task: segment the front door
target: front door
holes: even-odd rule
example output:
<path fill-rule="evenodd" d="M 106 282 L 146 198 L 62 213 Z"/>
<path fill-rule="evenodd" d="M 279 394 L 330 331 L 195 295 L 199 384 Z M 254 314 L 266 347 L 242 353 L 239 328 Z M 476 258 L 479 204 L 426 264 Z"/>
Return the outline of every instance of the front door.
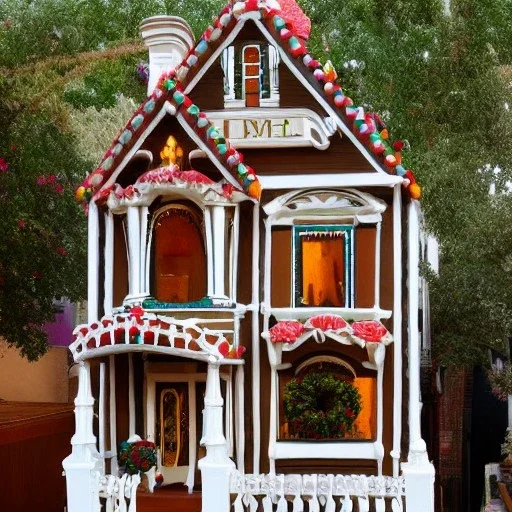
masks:
<path fill-rule="evenodd" d="M 171 383 L 163 382 L 157 383 L 156 390 L 157 399 L 156 404 L 157 408 L 156 443 L 159 449 L 160 459 L 160 471 L 164 478 L 164 483 L 186 482 L 189 469 L 189 400 L 188 383 Z"/>

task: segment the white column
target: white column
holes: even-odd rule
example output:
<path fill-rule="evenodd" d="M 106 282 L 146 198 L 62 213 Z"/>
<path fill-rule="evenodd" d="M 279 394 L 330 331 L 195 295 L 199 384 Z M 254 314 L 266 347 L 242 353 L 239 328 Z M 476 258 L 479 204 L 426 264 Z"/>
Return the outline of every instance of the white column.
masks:
<path fill-rule="evenodd" d="M 421 424 L 420 420 L 421 412 L 420 379 L 420 346 L 418 316 L 419 312 L 419 220 L 416 202 L 412 201 L 408 206 L 408 314 L 409 334 L 408 345 L 409 367 L 409 406 L 410 452 L 414 451 L 416 443 L 421 440 Z"/>
<path fill-rule="evenodd" d="M 211 211 L 210 213 L 210 207 L 206 207 L 204 211 L 205 228 L 206 238 L 207 269 L 207 296 L 209 297 L 213 296 L 214 292 L 214 268 L 213 263 L 214 259 L 213 254 L 214 249 L 213 248 L 212 232 L 213 232 Z"/>
<path fill-rule="evenodd" d="M 99 452 L 103 459 L 105 456 L 105 370 L 106 366 L 104 362 L 100 362 L 100 372 L 99 393 L 98 416 L 98 440 Z"/>
<path fill-rule="evenodd" d="M 394 186 L 393 199 L 393 277 L 394 280 L 393 289 L 394 296 L 393 301 L 393 324 L 394 366 L 393 395 L 393 444 L 391 455 L 393 462 L 393 476 L 398 478 L 401 449 L 402 417 L 402 212 L 401 184 Z"/>
<path fill-rule="evenodd" d="M 225 294 L 225 221 L 225 208 L 221 206 L 212 206 L 213 248 L 214 284 L 214 297 L 219 298 L 227 298 Z"/>
<path fill-rule="evenodd" d="M 147 246 L 148 214 L 148 207 L 144 206 L 140 208 L 140 268 L 139 267 L 140 275 L 140 291 L 143 296 L 149 296 L 149 283 L 146 279 L 147 274 L 146 269 L 146 264 L 147 260 L 146 255 L 147 250 Z"/>
<path fill-rule="evenodd" d="M 232 233 L 232 258 L 230 264 L 231 282 L 230 297 L 233 302 L 237 303 L 238 291 L 238 265 L 239 243 L 239 217 L 240 207 L 241 206 L 237 205 L 234 210 Z"/>
<path fill-rule="evenodd" d="M 114 220 L 112 212 L 109 210 L 104 214 L 105 224 L 105 240 L 104 259 L 105 265 L 104 288 L 104 314 L 109 316 L 112 312 L 113 304 L 113 290 L 114 258 Z"/>
<path fill-rule="evenodd" d="M 200 444 L 206 447 L 206 456 L 199 461 L 198 465 L 202 475 L 202 512 L 225 512 L 230 510 L 230 496 L 229 487 L 230 475 L 235 466 L 232 460 L 227 456 L 227 443 L 223 431 L 223 399 L 221 393 L 219 364 L 211 361 L 208 365 L 205 399 L 205 405 L 203 415 L 203 435 Z"/>
<path fill-rule="evenodd" d="M 244 475 L 245 471 L 245 415 L 244 413 L 245 409 L 244 391 L 245 387 L 244 382 L 244 365 L 239 365 L 236 370 L 235 381 L 235 402 L 236 442 L 237 470 Z"/>
<path fill-rule="evenodd" d="M 115 373 L 115 355 L 109 355 L 109 419 L 111 463 L 110 470 L 111 474 L 116 475 L 118 471 L 117 458 L 117 435 L 116 428 L 117 424 L 116 405 L 116 396 Z"/>
<path fill-rule="evenodd" d="M 93 324 L 98 318 L 98 294 L 99 246 L 99 226 L 98 207 L 93 200 L 89 202 L 88 219 L 88 322 Z"/>
<path fill-rule="evenodd" d="M 140 218 L 138 208 L 134 207 L 127 207 L 127 231 L 129 255 L 129 294 L 130 298 L 137 297 L 140 293 Z"/>
<path fill-rule="evenodd" d="M 103 462 L 97 450 L 96 443 L 96 438 L 93 433 L 93 409 L 94 399 L 91 392 L 90 369 L 88 362 L 81 362 L 79 367 L 78 384 L 78 391 L 75 400 L 75 433 L 71 440 L 72 452 L 63 462 L 63 467 L 66 475 L 67 497 L 67 512 L 100 512 L 99 489 L 99 476 L 104 473 Z"/>
<path fill-rule="evenodd" d="M 402 468 L 405 479 L 406 495 L 406 509 L 418 512 L 434 512 L 434 485 L 435 471 L 433 465 L 429 462 L 425 443 L 421 436 L 421 427 L 420 416 L 421 412 L 420 381 L 420 345 L 418 325 L 419 285 L 419 235 L 420 231 L 419 218 L 419 205 L 417 201 L 412 200 L 408 206 L 408 321 L 409 327 L 408 346 L 409 402 L 409 435 L 410 441 L 408 459 L 407 463 L 402 464 Z"/>
<path fill-rule="evenodd" d="M 376 226 L 376 235 L 375 258 L 375 275 L 374 290 L 375 308 L 380 310 L 380 284 L 381 262 L 381 228 L 382 223 L 378 222 Z M 354 265 L 351 267 L 354 268 Z"/>
<path fill-rule="evenodd" d="M 260 415 L 260 329 L 259 321 L 260 273 L 259 263 L 260 247 L 260 206 L 257 202 L 253 208 L 253 232 L 252 255 L 252 296 L 251 303 L 252 309 L 251 313 L 252 317 L 252 410 L 253 417 L 252 419 L 253 429 L 253 473 L 258 475 L 260 464 L 260 435 L 261 429 L 260 424 L 261 420 Z M 265 280 L 270 273 L 270 264 L 265 269 Z M 270 232 L 268 229 L 267 236 Z"/>

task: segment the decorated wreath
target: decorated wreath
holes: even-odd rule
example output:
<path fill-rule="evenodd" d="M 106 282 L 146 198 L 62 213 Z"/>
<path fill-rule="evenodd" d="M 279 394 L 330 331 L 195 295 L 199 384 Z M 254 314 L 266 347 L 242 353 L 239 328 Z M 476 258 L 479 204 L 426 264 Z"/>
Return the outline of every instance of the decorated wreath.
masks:
<path fill-rule="evenodd" d="M 130 474 L 137 474 L 140 472 L 147 472 L 151 467 L 156 466 L 157 460 L 155 444 L 149 441 L 142 440 L 137 436 L 138 440 L 130 441 L 132 440 L 125 441 L 121 444 L 120 451 L 118 455 L 118 462 L 120 467 Z"/>
<path fill-rule="evenodd" d="M 289 431 L 292 437 L 300 439 L 337 439 L 345 437 L 353 432 L 354 423 L 361 410 L 361 395 L 355 386 L 350 382 L 325 371 L 323 372 L 311 372 L 302 377 L 295 378 L 284 387 L 284 412 L 289 425 Z"/>

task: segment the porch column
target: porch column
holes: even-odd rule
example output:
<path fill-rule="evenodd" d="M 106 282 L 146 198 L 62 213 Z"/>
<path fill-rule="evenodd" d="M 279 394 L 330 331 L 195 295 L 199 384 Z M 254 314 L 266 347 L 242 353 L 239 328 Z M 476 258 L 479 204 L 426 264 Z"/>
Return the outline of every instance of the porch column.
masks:
<path fill-rule="evenodd" d="M 229 487 L 230 475 L 235 466 L 232 460 L 228 457 L 226 439 L 223 432 L 223 406 L 224 402 L 221 394 L 220 379 L 220 366 L 218 362 L 209 362 L 208 366 L 205 397 L 205 405 L 203 413 L 203 436 L 199 444 L 206 447 L 206 456 L 199 461 L 198 466 L 202 474 L 202 512 L 225 512 L 230 510 L 230 498 Z"/>
<path fill-rule="evenodd" d="M 98 319 L 98 294 L 99 285 L 98 280 L 99 258 L 99 215 L 98 208 L 94 200 L 89 202 L 88 219 L 88 276 L 87 280 L 88 284 L 88 298 L 87 302 L 88 314 L 88 322 L 91 323 Z"/>
<path fill-rule="evenodd" d="M 67 493 L 67 512 L 100 512 L 99 489 L 99 476 L 104 473 L 104 463 L 97 450 L 96 443 L 96 438 L 93 433 L 93 409 L 94 399 L 91 392 L 90 369 L 88 362 L 81 362 L 79 368 L 79 376 L 78 391 L 75 401 L 75 433 L 71 440 L 72 452 L 63 462 L 66 477 Z"/>
<path fill-rule="evenodd" d="M 226 299 L 225 288 L 225 272 L 226 228 L 226 219 L 225 208 L 221 206 L 212 206 L 212 225 L 213 233 L 212 237 L 213 247 L 213 294 L 215 298 Z"/>
<path fill-rule="evenodd" d="M 132 299 L 139 297 L 141 292 L 140 285 L 140 217 L 138 207 L 131 206 L 127 208 L 127 229 L 129 264 L 129 298 Z"/>
<path fill-rule="evenodd" d="M 420 231 L 418 202 L 413 200 L 408 205 L 408 313 L 409 334 L 408 343 L 409 393 L 409 435 L 410 439 L 408 461 L 402 464 L 402 470 L 405 478 L 406 498 L 406 509 L 418 512 L 434 512 L 434 487 L 435 471 L 433 466 L 429 461 L 425 443 L 421 436 L 421 426 L 420 417 L 421 411 L 420 380 L 420 346 L 418 316 L 419 300 L 419 237 Z"/>

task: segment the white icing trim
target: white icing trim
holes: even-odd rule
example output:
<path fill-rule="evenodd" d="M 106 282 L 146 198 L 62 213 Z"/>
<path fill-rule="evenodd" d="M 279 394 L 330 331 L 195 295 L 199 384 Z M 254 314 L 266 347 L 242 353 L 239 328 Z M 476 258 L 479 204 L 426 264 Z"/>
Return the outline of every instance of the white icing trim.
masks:
<path fill-rule="evenodd" d="M 147 260 L 146 254 L 147 252 L 148 230 L 148 221 L 149 211 L 147 206 L 143 206 L 139 208 L 140 222 L 140 285 L 140 292 L 144 295 L 148 296 L 150 292 L 149 287 L 149 280 L 147 280 L 148 273 L 145 268 Z"/>
<path fill-rule="evenodd" d="M 235 416 L 236 428 L 235 426 L 236 444 L 237 466 L 239 472 L 243 474 L 245 473 L 245 402 L 244 398 L 245 396 L 244 365 L 237 366 L 235 377 Z"/>
<path fill-rule="evenodd" d="M 214 284 L 213 296 L 217 298 L 227 298 L 225 292 L 225 265 L 226 233 L 226 221 L 225 208 L 221 206 L 212 206 L 212 220 L 213 232 L 212 236 L 213 246 Z"/>
<path fill-rule="evenodd" d="M 105 235 L 104 258 L 105 273 L 104 282 L 104 305 L 103 303 L 104 314 L 108 315 L 112 314 L 113 302 L 113 285 L 114 263 L 114 218 L 111 211 L 107 211 L 104 215 L 105 223 Z"/>
<path fill-rule="evenodd" d="M 261 396 L 260 391 L 260 334 L 258 308 L 260 297 L 260 287 L 259 283 L 260 275 L 259 261 L 260 247 L 260 208 L 259 204 L 254 204 L 253 209 L 252 252 L 252 286 L 251 311 L 252 333 L 252 402 L 253 424 L 253 473 L 259 473 L 260 460 L 261 432 L 260 400 Z"/>
<path fill-rule="evenodd" d="M 409 461 L 413 452 L 417 451 L 418 445 L 421 441 L 421 425 L 420 421 L 421 407 L 420 382 L 420 343 L 418 327 L 419 292 L 419 235 L 420 231 L 418 213 L 419 207 L 416 201 L 412 200 L 407 207 L 408 219 L 408 333 L 408 364 L 409 386 L 409 436 L 410 440 L 409 453 Z"/>
<path fill-rule="evenodd" d="M 110 433 L 111 473 L 115 475 L 117 472 L 117 436 L 116 397 L 115 364 L 115 355 L 110 355 L 108 359 L 109 361 L 109 427 Z"/>
<path fill-rule="evenodd" d="M 98 411 L 98 446 L 101 457 L 105 458 L 105 363 L 101 361 L 99 369 L 99 388 Z"/>
<path fill-rule="evenodd" d="M 364 459 L 375 460 L 378 458 L 376 455 L 380 448 L 377 442 L 352 442 L 348 441 L 338 442 L 307 442 L 281 441 L 275 443 L 274 452 L 275 459 Z"/>
<path fill-rule="evenodd" d="M 88 316 L 88 323 L 92 323 L 98 319 L 98 290 L 99 252 L 99 227 L 98 208 L 95 202 L 92 200 L 89 204 L 88 219 L 88 300 L 87 304 Z"/>
<path fill-rule="evenodd" d="M 341 358 L 334 356 L 322 355 L 320 356 L 315 356 L 308 359 L 297 366 L 295 370 L 295 375 L 298 375 L 303 369 L 315 364 L 320 363 L 328 363 L 335 364 L 341 366 L 350 371 L 354 378 L 357 377 L 356 373 L 354 369 L 351 365 Z"/>
<path fill-rule="evenodd" d="M 257 175 L 263 190 L 271 190 L 290 189 L 293 185 L 294 190 L 303 189 L 330 187 L 345 188 L 362 187 L 366 186 L 371 187 L 392 187 L 396 184 L 404 181 L 402 177 L 393 175 L 372 173 L 364 172 L 366 173 L 351 173 L 343 174 L 339 173 L 305 174 L 300 174 L 300 180 L 292 181 L 295 174 L 270 176 L 266 175 Z"/>
<path fill-rule="evenodd" d="M 129 273 L 130 277 L 129 284 L 129 297 L 138 297 L 141 291 L 140 286 L 140 218 L 138 208 L 134 207 L 128 207 L 127 212 L 128 248 L 129 248 Z"/>
<path fill-rule="evenodd" d="M 238 35 L 242 29 L 245 24 L 245 20 L 240 18 L 235 26 L 231 32 L 223 41 L 214 52 L 207 61 L 198 71 L 191 81 L 187 85 L 184 92 L 185 95 L 189 95 L 192 90 L 199 82 L 207 71 L 217 60 L 221 55 L 224 49 L 232 43 Z"/>
<path fill-rule="evenodd" d="M 206 207 L 204 210 L 205 230 L 207 259 L 207 296 L 213 296 L 214 292 L 214 267 L 213 246 L 213 242 L 212 238 L 213 230 L 211 210 L 211 207 Z"/>
<path fill-rule="evenodd" d="M 240 221 L 240 207 L 237 205 L 234 209 L 232 232 L 232 251 L 230 263 L 230 271 L 231 277 L 230 292 L 229 294 L 233 302 L 237 303 L 238 289 L 238 267 L 239 245 Z"/>
<path fill-rule="evenodd" d="M 376 222 L 376 230 L 375 253 L 375 271 L 374 290 L 375 308 L 380 310 L 380 286 L 381 264 L 381 242 L 382 222 Z"/>
<path fill-rule="evenodd" d="M 396 185 L 393 192 L 393 260 L 394 264 L 393 273 L 394 278 L 393 317 L 394 358 L 393 399 L 393 446 L 391 454 L 393 461 L 393 476 L 398 478 L 401 452 L 402 412 L 402 206 L 401 185 Z"/>
<path fill-rule="evenodd" d="M 285 223 L 284 219 L 298 219 L 307 216 L 318 218 L 356 218 L 360 221 L 379 222 L 381 213 L 386 210 L 387 206 L 385 202 L 361 191 L 349 188 L 340 190 L 327 190 L 321 189 L 305 191 L 294 190 L 278 197 L 266 204 L 263 208 L 272 224 L 280 224 Z"/>
<path fill-rule="evenodd" d="M 270 307 L 265 301 L 262 305 L 262 312 L 269 316 L 272 315 L 278 320 L 305 320 L 311 317 L 324 314 L 333 314 L 341 316 L 347 321 L 352 320 L 356 321 L 365 320 L 378 320 L 387 319 L 391 317 L 393 311 L 374 308 L 345 308 L 323 307 L 307 307 L 291 308 L 293 307 L 278 308 Z"/>

